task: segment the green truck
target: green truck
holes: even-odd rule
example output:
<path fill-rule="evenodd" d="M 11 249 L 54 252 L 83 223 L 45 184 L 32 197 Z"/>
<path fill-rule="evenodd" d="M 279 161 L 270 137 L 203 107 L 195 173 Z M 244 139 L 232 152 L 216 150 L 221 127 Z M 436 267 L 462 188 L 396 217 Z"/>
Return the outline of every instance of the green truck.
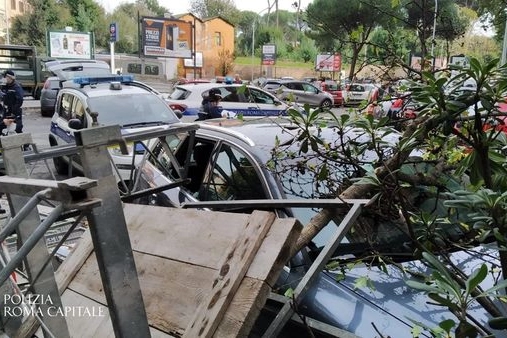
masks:
<path fill-rule="evenodd" d="M 51 60 L 55 60 L 45 57 L 37 57 L 35 46 L 17 45 L 10 45 L 0 44 L 0 73 L 8 69 L 13 70 L 16 76 L 16 80 L 20 83 L 24 90 L 26 96 L 31 96 L 36 99 L 40 99 L 40 92 L 44 84 L 45 79 L 49 74 L 45 71 L 44 62 Z"/>

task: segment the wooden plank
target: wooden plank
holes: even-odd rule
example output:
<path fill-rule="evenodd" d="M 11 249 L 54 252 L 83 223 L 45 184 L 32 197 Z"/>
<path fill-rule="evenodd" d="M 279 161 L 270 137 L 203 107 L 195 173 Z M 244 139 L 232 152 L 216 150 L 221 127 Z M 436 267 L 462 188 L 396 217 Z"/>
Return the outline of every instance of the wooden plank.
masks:
<path fill-rule="evenodd" d="M 133 250 L 154 255 L 187 262 L 208 267 L 218 268 L 225 248 L 231 246 L 247 223 L 249 215 L 217 212 L 211 212 L 141 205 L 125 204 L 124 209 L 125 218 L 127 222 Z"/>
<path fill-rule="evenodd" d="M 216 270 L 145 254 L 135 252 L 134 256 L 139 275 L 140 283 L 149 323 L 152 326 L 162 331 L 183 334 L 185 328 L 190 321 L 195 310 L 207 295 L 213 280 Z M 105 305 L 106 302 L 99 274 L 98 266 L 94 255 L 92 254 L 69 286 L 70 289 L 98 302 Z"/>
<path fill-rule="evenodd" d="M 250 332 L 264 305 L 271 290 L 270 286 L 275 284 L 283 267 L 291 257 L 292 247 L 298 239 L 302 229 L 302 224 L 295 219 L 281 219 L 277 218 L 273 223 L 262 245 L 249 268 L 246 275 L 255 279 L 245 278 L 235 295 L 225 315 L 215 333 L 214 337 L 225 337 L 233 334 L 239 337 L 246 337 Z M 251 298 L 248 304 L 245 301 L 250 294 Z M 243 318 L 239 321 L 237 318 Z"/>
<path fill-rule="evenodd" d="M 206 301 L 200 304 L 192 320 L 185 330 L 184 337 L 211 337 L 218 326 L 227 308 L 257 252 L 258 249 L 261 245 L 275 218 L 273 213 L 258 211 L 254 211 L 250 217 L 249 221 L 243 229 L 242 233 L 232 247 L 228 248 L 226 255 Z"/>
<path fill-rule="evenodd" d="M 284 265 L 289 261 L 290 257 L 291 249 L 295 244 L 300 234 L 303 227 L 301 223 L 296 219 L 290 218 L 281 219 L 277 218 L 273 223 L 270 230 L 266 236 L 262 245 L 258 251 L 248 270 L 246 275 L 253 278 L 264 280 L 269 284 L 274 285 Z"/>
<path fill-rule="evenodd" d="M 85 308 L 91 311 L 93 308 L 95 311 L 95 315 L 91 317 L 85 315 L 81 316 L 68 316 L 69 330 L 71 333 L 73 338 L 88 337 L 115 338 L 112 326 L 110 315 L 107 307 L 71 290 L 66 290 L 62 296 L 64 306 L 76 309 L 81 308 Z M 166 338 L 177 337 L 154 328 L 150 328 L 151 338 Z M 101 309 L 100 316 L 97 309 Z"/>

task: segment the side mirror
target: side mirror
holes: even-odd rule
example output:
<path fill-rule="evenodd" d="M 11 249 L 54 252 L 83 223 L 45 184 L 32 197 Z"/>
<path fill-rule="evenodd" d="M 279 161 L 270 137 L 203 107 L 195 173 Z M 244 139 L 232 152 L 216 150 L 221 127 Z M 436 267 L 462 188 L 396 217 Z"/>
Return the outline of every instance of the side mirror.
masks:
<path fill-rule="evenodd" d="M 79 130 L 83 128 L 83 124 L 82 124 L 81 120 L 77 119 L 70 119 L 68 123 L 69 127 L 72 129 Z"/>

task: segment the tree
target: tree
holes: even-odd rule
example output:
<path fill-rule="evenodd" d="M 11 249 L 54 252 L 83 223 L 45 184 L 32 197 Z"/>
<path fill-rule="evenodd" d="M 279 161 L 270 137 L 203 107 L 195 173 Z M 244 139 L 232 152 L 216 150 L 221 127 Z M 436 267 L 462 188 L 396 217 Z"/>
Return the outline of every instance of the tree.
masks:
<path fill-rule="evenodd" d="M 336 6 L 336 2 L 332 0 L 316 0 L 308 6 L 306 12 L 306 19 L 309 26 L 312 30 L 311 36 L 315 38 L 318 46 L 327 51 L 332 52 L 337 52 L 342 45 L 348 45 L 351 49 L 350 68 L 349 77 L 351 80 L 354 76 L 357 62 L 362 49 L 369 39 L 374 28 L 389 19 L 389 16 L 383 14 L 392 11 L 391 1 L 386 0 L 374 1 L 370 0 L 366 1 L 360 0 L 349 1 L 346 6 Z"/>
<path fill-rule="evenodd" d="M 59 15 L 62 9 L 59 9 L 54 0 L 29 0 L 29 3 L 32 8 L 32 11 L 16 17 L 13 19 L 12 26 L 10 31 L 12 36 L 11 43 L 32 45 L 37 47 L 39 53 L 46 51 L 46 31 L 49 29 L 53 29 L 58 26 L 59 20 Z M 62 27 L 57 27 L 61 29 Z"/>
<path fill-rule="evenodd" d="M 192 13 L 201 18 L 206 18 L 218 16 L 230 22 L 235 25 L 240 21 L 240 11 L 237 9 L 233 0 L 192 0 L 190 3 L 191 7 L 190 9 Z"/>
<path fill-rule="evenodd" d="M 497 68 L 498 60 L 483 64 L 472 58 L 469 69 L 455 69 L 456 73 L 449 79 L 444 73 L 422 72 L 422 81 L 411 85 L 412 99 L 421 106 L 417 118 L 395 126 L 404 131 L 391 152 L 383 151 L 381 136 L 389 133 L 393 122 L 389 118 L 375 119 L 371 116 L 341 115 L 331 122 L 337 135 L 343 137 L 348 129 L 362 130 L 365 136 L 362 141 L 329 143 L 311 130 L 319 130 L 324 123 L 316 111 L 290 110 L 289 115 L 299 128 L 291 143 L 285 141 L 273 155 L 273 162 L 268 164 L 278 172 L 292 170 L 297 174 L 303 170 L 314 177 L 313 187 L 343 200 L 362 198 L 371 199 L 366 212 L 358 222 L 359 235 L 378 232 L 376 220 L 390 221 L 393 228 L 403 229 L 410 238 L 410 244 L 416 257 L 422 256 L 436 272 L 411 285 L 430 292 L 431 301 L 448 308 L 458 319 L 458 323 L 443 321 L 439 327 L 455 331 L 456 336 L 469 337 L 492 334 L 491 328 L 470 319 L 467 313 L 470 298 L 474 298 L 492 317 L 505 319 L 497 305 L 477 286 L 488 272 L 484 265 L 468 273 L 460 269 L 447 258 L 447 248 L 467 248 L 482 243 L 496 242 L 504 281 L 500 281 L 495 288 L 504 288 L 507 280 L 507 255 L 504 249 L 507 242 L 507 219 L 504 210 L 507 206 L 507 171 L 505 153 L 507 142 L 504 112 L 498 103 L 503 102 L 507 86 L 507 67 Z M 341 214 L 340 210 L 324 209 L 305 226 L 296 246 L 296 251 L 306 246 L 327 223 Z M 448 228 L 451 223 L 460 228 L 466 236 L 461 236 L 455 244 L 451 237 L 441 238 L 432 228 Z M 448 90 L 448 84 L 453 83 L 458 88 L 472 78 L 478 86 L 476 90 L 461 95 L 457 89 Z M 434 200 L 427 215 L 421 211 L 421 205 L 426 198 Z M 365 151 L 375 152 L 377 156 L 371 161 L 363 162 Z M 388 254 L 375 259 L 374 267 L 391 259 Z M 282 163 L 283 155 L 290 159 L 288 167 L 276 167 L 276 163 Z M 346 177 L 335 178 L 337 169 L 343 171 Z M 423 150 L 423 154 L 416 157 L 412 155 L 415 149 Z M 355 264 L 370 264 L 371 256 L 366 262 L 360 258 Z M 324 160 L 312 162 L 312 156 L 319 156 Z M 296 150 L 284 153 L 284 149 L 296 146 Z M 416 232 L 416 225 L 423 225 L 422 231 Z M 459 307 L 454 300 L 454 295 L 458 295 Z M 423 196 L 413 193 L 424 190 Z"/>

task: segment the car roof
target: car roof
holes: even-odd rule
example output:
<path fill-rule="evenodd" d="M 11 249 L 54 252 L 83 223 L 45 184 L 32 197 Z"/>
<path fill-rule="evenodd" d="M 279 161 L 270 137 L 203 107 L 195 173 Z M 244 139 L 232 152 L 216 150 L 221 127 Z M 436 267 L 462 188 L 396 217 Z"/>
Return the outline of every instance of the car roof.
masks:
<path fill-rule="evenodd" d="M 223 86 L 232 87 L 240 87 L 244 85 L 242 84 L 233 84 L 217 83 L 212 82 L 208 83 L 199 83 L 183 84 L 175 86 L 178 87 L 182 88 L 186 90 L 198 89 L 203 91 L 209 89 L 217 87 L 225 87 Z"/>
<path fill-rule="evenodd" d="M 84 66 L 82 67 L 101 68 L 110 68 L 109 64 L 104 61 L 100 60 L 90 60 L 84 59 L 86 60 L 57 60 L 49 61 L 45 63 L 46 68 L 52 71 L 57 70 L 73 67 Z"/>
<path fill-rule="evenodd" d="M 109 82 L 106 77 L 100 78 L 101 83 L 93 83 L 93 79 L 90 84 L 81 85 L 77 84 L 83 77 L 78 77 L 74 79 L 63 82 L 63 90 L 78 91 L 83 93 L 89 97 L 113 96 L 129 94 L 152 94 L 149 90 L 136 85 L 135 84 L 131 85 L 130 83 L 135 82 L 132 77 L 124 76 L 111 76 Z M 120 89 L 111 89 L 111 82 L 120 82 L 119 79 L 124 79 L 125 83 L 121 83 Z"/>

